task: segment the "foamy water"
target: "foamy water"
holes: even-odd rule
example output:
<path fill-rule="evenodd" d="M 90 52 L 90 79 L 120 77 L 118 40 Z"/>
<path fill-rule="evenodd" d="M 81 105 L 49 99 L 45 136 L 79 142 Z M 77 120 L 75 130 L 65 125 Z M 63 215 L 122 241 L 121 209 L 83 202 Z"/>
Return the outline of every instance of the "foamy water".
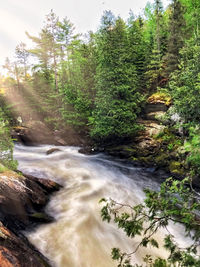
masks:
<path fill-rule="evenodd" d="M 48 178 L 52 179 L 63 186 L 61 190 L 53 195 L 46 209 L 47 213 L 55 218 L 55 222 L 37 227 L 33 232 L 26 233 L 28 238 L 50 261 L 53 267 L 113 267 L 118 265 L 112 260 L 110 255 L 112 247 L 118 247 L 123 251 L 130 252 L 134 250 L 140 240 L 140 238 L 130 239 L 112 223 L 102 222 L 100 215 L 101 206 L 98 201 L 103 197 L 111 198 L 119 202 L 134 205 L 141 203 L 144 198 L 143 188 L 150 187 L 148 188 L 158 189 L 159 185 L 151 174 L 140 168 L 135 168 L 114 160 L 102 154 L 89 156 L 78 153 L 78 148 L 74 147 L 58 147 L 61 151 L 48 155 L 45 153 L 53 146 L 27 147 L 20 145 L 16 145 L 14 153 L 14 157 L 19 161 L 19 170 L 37 177 Z M 142 263 L 143 257 L 147 254 L 152 254 L 156 256 L 164 257 L 168 256 L 166 250 L 161 247 L 158 249 L 154 248 L 140 249 L 133 257 L 133 262 Z M 169 230 L 176 235 L 179 241 L 185 246 L 187 242 L 183 234 L 183 228 L 179 225 L 171 225 Z M 160 231 L 155 236 L 156 241 L 161 245 L 165 233 Z"/>

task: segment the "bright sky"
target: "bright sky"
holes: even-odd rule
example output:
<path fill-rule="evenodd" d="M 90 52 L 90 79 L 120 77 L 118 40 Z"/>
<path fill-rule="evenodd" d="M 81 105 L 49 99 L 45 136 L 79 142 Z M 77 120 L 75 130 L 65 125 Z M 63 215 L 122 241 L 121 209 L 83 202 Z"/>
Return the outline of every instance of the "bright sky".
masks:
<path fill-rule="evenodd" d="M 36 35 L 42 27 L 46 15 L 53 9 L 56 14 L 61 19 L 66 16 L 75 26 L 78 33 L 85 33 L 90 30 L 95 31 L 99 25 L 100 19 L 104 10 L 111 10 L 116 15 L 120 15 L 122 18 L 127 19 L 130 9 L 136 14 L 140 13 L 147 3 L 147 0 L 0 0 L 0 66 L 4 63 L 6 56 L 11 57 L 14 53 L 15 47 L 22 41 L 29 44 L 31 43 L 26 36 L 25 31 L 29 32 L 32 35 Z M 171 1 L 169 0 L 163 0 L 163 3 L 166 5 Z M 149 1 L 153 3 L 153 0 Z"/>

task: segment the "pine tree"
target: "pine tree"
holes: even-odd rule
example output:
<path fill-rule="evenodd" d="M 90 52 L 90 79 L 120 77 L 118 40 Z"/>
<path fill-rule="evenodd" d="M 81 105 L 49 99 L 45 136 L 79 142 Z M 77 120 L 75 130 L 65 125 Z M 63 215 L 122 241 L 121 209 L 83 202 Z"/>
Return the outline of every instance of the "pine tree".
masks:
<path fill-rule="evenodd" d="M 169 23 L 169 33 L 168 46 L 166 58 L 166 62 L 167 66 L 166 71 L 168 76 L 175 70 L 178 68 L 179 56 L 179 52 L 182 47 L 183 47 L 184 41 L 184 36 L 183 27 L 185 26 L 184 11 L 183 6 L 180 1 L 181 0 L 173 0 L 172 4 L 171 5 L 171 13 Z"/>
<path fill-rule="evenodd" d="M 76 39 L 72 42 L 68 48 L 69 52 L 68 61 L 63 63 L 61 67 L 61 71 L 60 75 L 62 84 L 60 87 L 60 91 L 62 94 L 63 105 L 62 106 L 62 114 L 66 122 L 76 127 L 76 129 L 78 125 L 79 131 L 81 128 L 81 131 L 86 130 L 86 125 L 88 124 L 88 120 L 91 115 L 91 111 L 93 106 L 94 98 L 94 86 L 95 80 L 94 80 L 96 68 L 95 59 L 95 48 L 94 37 L 92 33 L 91 33 L 86 44 L 82 40 Z"/>
<path fill-rule="evenodd" d="M 155 9 L 153 14 L 155 31 L 154 33 L 152 47 L 151 53 L 149 56 L 149 60 L 146 71 L 145 75 L 146 79 L 146 86 L 149 92 L 150 92 L 158 87 L 159 83 L 162 78 L 162 54 L 161 50 L 164 44 L 162 42 L 165 31 L 164 33 L 163 28 L 163 11 L 162 2 L 159 0 L 155 0 Z"/>
<path fill-rule="evenodd" d="M 29 53 L 27 49 L 26 48 L 26 44 L 22 42 L 16 47 L 15 52 L 16 56 L 19 63 L 20 64 L 23 66 L 24 78 L 26 81 L 28 66 L 28 58 L 30 54 Z"/>
<path fill-rule="evenodd" d="M 127 27 L 128 33 L 128 39 L 129 43 L 128 52 L 129 50 L 130 64 L 135 65 L 139 83 L 141 89 L 144 89 L 145 85 L 144 75 L 146 68 L 145 64 L 146 62 L 146 43 L 144 39 L 143 32 L 143 19 L 140 17 L 136 19 L 135 18 L 133 14 L 130 14 L 130 16 L 128 22 L 128 29 Z"/>
<path fill-rule="evenodd" d="M 92 128 L 91 133 L 92 137 L 101 142 L 108 142 L 115 138 L 115 140 L 128 137 L 132 135 L 136 128 L 135 121 L 139 110 L 138 105 L 141 99 L 139 93 L 137 92 L 138 82 L 136 68 L 130 61 L 128 49 L 129 45 L 125 22 L 120 18 L 115 19 L 111 12 L 106 12 L 103 17 L 100 30 L 98 34 L 97 45 L 98 50 L 97 73 L 96 77 L 97 83 L 97 93 L 95 103 L 95 107 L 91 121 Z"/>

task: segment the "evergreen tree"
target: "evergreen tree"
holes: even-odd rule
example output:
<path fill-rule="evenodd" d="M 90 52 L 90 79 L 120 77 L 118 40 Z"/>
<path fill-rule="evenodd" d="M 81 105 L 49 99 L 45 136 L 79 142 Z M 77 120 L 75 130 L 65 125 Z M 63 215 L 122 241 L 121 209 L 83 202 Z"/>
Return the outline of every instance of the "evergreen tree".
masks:
<path fill-rule="evenodd" d="M 152 17 L 153 15 L 154 21 L 154 27 L 155 29 L 153 39 L 151 54 L 149 56 L 149 61 L 147 65 L 146 74 L 145 72 L 146 82 L 146 86 L 149 92 L 150 91 L 155 90 L 158 86 L 162 78 L 162 55 L 163 57 L 161 50 L 164 50 L 160 47 L 165 45 L 163 43 L 164 38 L 161 38 L 164 36 L 165 32 L 163 29 L 164 22 L 162 2 L 159 0 L 155 0 L 155 7 Z"/>
<path fill-rule="evenodd" d="M 62 93 L 63 99 L 62 98 L 63 105 L 61 109 L 62 110 L 62 114 L 66 122 L 76 126 L 82 127 L 81 131 L 86 130 L 86 125 L 88 124 L 88 120 L 91 115 L 92 108 L 94 100 L 94 94 L 95 80 L 94 80 L 96 68 L 95 59 L 95 48 L 94 37 L 91 32 L 89 39 L 87 43 L 83 43 L 83 41 L 76 39 L 72 42 L 68 48 L 69 51 L 68 62 L 63 62 L 60 73 L 62 85 L 60 91 Z"/>
<path fill-rule="evenodd" d="M 138 78 L 138 80 L 141 89 L 144 89 L 145 85 L 144 72 L 145 74 L 146 66 L 145 67 L 146 59 L 146 43 L 144 39 L 143 32 L 143 19 L 140 17 L 136 19 L 135 18 L 133 14 L 131 13 L 129 18 L 128 21 L 128 26 L 127 24 L 129 46 L 128 49 L 130 56 L 130 64 L 135 65 Z"/>
<path fill-rule="evenodd" d="M 91 136 L 100 142 L 110 141 L 114 138 L 125 138 L 130 136 L 135 133 L 136 127 L 135 120 L 140 109 L 139 109 L 138 105 L 141 99 L 140 94 L 137 92 L 138 82 L 137 74 L 135 65 L 130 63 L 130 55 L 128 51 L 129 45 L 125 22 L 120 18 L 115 19 L 111 12 L 105 12 L 104 16 L 103 16 L 100 30 L 98 34 L 97 45 L 98 54 L 97 67 L 97 73 L 96 77 L 97 83 L 97 93 L 95 103 L 95 107 L 91 121 L 91 127 L 92 125 Z"/>
<path fill-rule="evenodd" d="M 182 58 L 180 64 L 180 69 L 173 74 L 170 83 L 170 89 L 172 93 L 174 104 L 176 108 L 178 113 L 188 122 L 193 121 L 199 122 L 200 118 L 200 108 L 199 110 L 200 102 L 200 65 L 196 63 L 200 61 L 200 46 L 193 45 L 190 42 L 185 48 L 181 50 L 181 54 Z"/>
<path fill-rule="evenodd" d="M 30 54 L 29 53 L 26 48 L 26 44 L 22 42 L 18 45 L 17 46 L 15 50 L 16 57 L 20 65 L 21 64 L 23 66 L 24 78 L 26 81 L 28 66 L 28 58 Z"/>
<path fill-rule="evenodd" d="M 198 0 L 181 0 L 181 1 L 185 7 L 185 16 L 187 28 L 187 33 L 189 36 L 191 38 L 196 42 L 194 43 L 200 45 L 200 1 Z"/>
<path fill-rule="evenodd" d="M 183 27 L 185 26 L 184 11 L 183 6 L 180 1 L 181 0 L 173 0 L 171 6 L 171 13 L 169 21 L 169 33 L 168 46 L 166 58 L 166 62 L 167 66 L 166 71 L 168 76 L 175 70 L 178 68 L 179 56 L 179 52 L 182 47 L 183 47 L 184 41 L 184 31 Z"/>

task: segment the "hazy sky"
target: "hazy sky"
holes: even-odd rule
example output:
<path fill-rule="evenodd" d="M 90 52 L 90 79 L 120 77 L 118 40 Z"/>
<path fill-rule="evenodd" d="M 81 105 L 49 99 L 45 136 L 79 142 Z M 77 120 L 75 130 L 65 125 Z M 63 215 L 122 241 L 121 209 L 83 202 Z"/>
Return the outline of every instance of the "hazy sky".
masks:
<path fill-rule="evenodd" d="M 90 30 L 95 31 L 99 25 L 100 19 L 104 10 L 111 10 L 115 15 L 119 15 L 125 19 L 129 16 L 128 15 L 131 8 L 136 15 L 145 7 L 147 0 L 0 0 L 0 64 L 3 64 L 6 56 L 13 56 L 16 45 L 22 41 L 26 43 L 30 43 L 24 32 L 27 31 L 32 35 L 36 35 L 42 27 L 45 15 L 49 13 L 52 8 L 61 19 L 66 16 L 74 24 L 77 32 L 84 33 Z M 165 5 L 171 1 L 169 0 L 164 0 Z M 153 3 L 153 0 L 149 1 Z"/>

